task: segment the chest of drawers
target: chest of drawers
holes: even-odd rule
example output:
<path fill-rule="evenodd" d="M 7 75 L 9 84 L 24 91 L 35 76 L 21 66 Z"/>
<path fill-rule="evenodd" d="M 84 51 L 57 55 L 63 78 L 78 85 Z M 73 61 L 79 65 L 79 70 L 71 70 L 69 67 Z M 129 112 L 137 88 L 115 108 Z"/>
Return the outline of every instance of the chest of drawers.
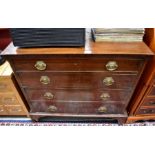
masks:
<path fill-rule="evenodd" d="M 28 112 L 22 97 L 21 96 L 19 91 L 18 90 L 16 82 L 14 77 L 12 73 L 12 70 L 8 62 L 6 62 L 1 66 L 0 67 L 0 116 L 28 116 Z"/>
<path fill-rule="evenodd" d="M 2 54 L 10 63 L 14 71 L 17 80 L 30 108 L 29 114 L 33 120 L 39 121 L 42 118 L 50 117 L 60 118 L 73 118 L 82 120 L 86 118 L 101 119 L 108 118 L 117 119 L 120 124 L 125 122 L 127 118 L 127 106 L 145 66 L 152 53 L 144 43 L 95 43 L 88 39 L 87 39 L 85 48 L 27 48 L 16 48 L 11 44 Z"/>

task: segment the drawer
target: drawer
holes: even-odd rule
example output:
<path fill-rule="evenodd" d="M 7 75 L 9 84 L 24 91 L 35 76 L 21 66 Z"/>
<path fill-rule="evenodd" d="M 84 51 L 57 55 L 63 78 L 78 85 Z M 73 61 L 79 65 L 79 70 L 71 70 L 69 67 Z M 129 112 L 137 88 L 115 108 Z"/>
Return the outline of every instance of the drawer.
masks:
<path fill-rule="evenodd" d="M 100 102 L 53 102 L 55 103 L 47 102 L 40 102 L 36 101 L 31 103 L 31 112 L 35 112 L 52 113 L 63 113 L 82 114 L 122 114 L 124 113 L 124 109 L 123 105 L 119 102 L 116 104 L 111 104 L 109 103 L 103 104 Z"/>
<path fill-rule="evenodd" d="M 122 89 L 133 88 L 137 79 L 137 75 L 133 73 L 129 74 L 125 73 L 119 73 L 121 74 L 116 73 L 94 72 L 86 72 L 88 73 L 82 72 L 66 72 L 62 73 L 54 72 L 45 72 L 41 73 L 37 72 L 18 72 L 18 75 L 22 86 L 25 87 L 30 87 L 34 88 L 39 87 L 43 88 L 50 87 L 54 89 L 58 89 L 62 88 L 66 89 L 67 88 L 83 88 L 87 89 L 104 88 L 109 88 Z"/>
<path fill-rule="evenodd" d="M 12 105 L 19 104 L 17 99 L 15 95 L 12 93 L 3 93 L 5 94 L 0 94 L 0 104 L 7 105 Z"/>
<path fill-rule="evenodd" d="M 142 106 L 155 106 L 155 98 L 147 98 L 143 101 Z"/>
<path fill-rule="evenodd" d="M 10 78 L 9 77 L 5 77 L 4 79 L 4 77 L 0 77 L 0 93 L 5 92 L 3 93 L 7 92 L 11 92 L 12 91 L 12 87 L 10 85 Z"/>
<path fill-rule="evenodd" d="M 8 105 L 6 106 L 5 107 L 8 112 L 8 115 L 26 115 L 25 111 L 24 111 L 22 106 L 18 105 L 13 105 L 15 106 L 10 105 L 12 106 Z"/>
<path fill-rule="evenodd" d="M 140 114 L 145 115 L 155 114 L 155 108 L 141 108 L 137 111 L 136 115 L 142 115 Z"/>
<path fill-rule="evenodd" d="M 114 56 L 108 57 L 104 56 L 104 57 L 101 56 L 96 58 L 94 57 L 73 57 L 69 55 L 68 56 L 58 57 L 50 56 L 52 57 L 48 56 L 48 58 L 43 57 L 41 60 L 40 56 L 37 60 L 36 57 L 33 59 L 26 58 L 22 59 L 15 59 L 13 60 L 13 64 L 15 68 L 16 71 L 45 71 L 43 70 L 50 71 L 105 71 L 110 70 L 118 72 L 121 71 L 139 71 L 143 65 L 143 59 L 135 59 L 128 57 L 118 57 Z"/>
<path fill-rule="evenodd" d="M 7 112 L 4 106 L 2 105 L 0 105 L 0 115 L 7 115 Z"/>
<path fill-rule="evenodd" d="M 79 101 L 88 102 L 96 101 L 105 102 L 109 102 L 122 101 L 122 104 L 125 104 L 129 98 L 130 92 L 125 90 L 100 90 L 96 91 L 86 90 L 62 90 L 44 89 L 25 89 L 25 91 L 30 101 L 47 101 L 56 102 L 54 101 L 65 102 Z"/>
<path fill-rule="evenodd" d="M 149 96 L 155 96 L 155 85 L 153 85 L 150 89 L 148 95 Z"/>

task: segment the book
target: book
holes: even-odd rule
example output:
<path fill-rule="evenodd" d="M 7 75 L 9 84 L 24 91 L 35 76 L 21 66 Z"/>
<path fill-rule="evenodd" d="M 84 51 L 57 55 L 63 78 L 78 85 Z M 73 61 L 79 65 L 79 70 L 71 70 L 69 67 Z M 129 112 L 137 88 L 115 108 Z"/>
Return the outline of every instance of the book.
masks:
<path fill-rule="evenodd" d="M 143 28 L 94 28 L 94 32 L 98 34 L 99 33 L 135 33 L 144 34 L 145 29 Z"/>
<path fill-rule="evenodd" d="M 99 42 L 139 42 L 143 41 L 144 31 L 145 33 L 144 29 L 145 30 L 144 28 L 121 28 L 123 29 L 119 28 L 118 29 L 116 28 L 113 29 L 109 28 L 111 29 L 103 28 L 95 28 L 93 29 L 92 30 L 92 34 L 94 41 Z"/>

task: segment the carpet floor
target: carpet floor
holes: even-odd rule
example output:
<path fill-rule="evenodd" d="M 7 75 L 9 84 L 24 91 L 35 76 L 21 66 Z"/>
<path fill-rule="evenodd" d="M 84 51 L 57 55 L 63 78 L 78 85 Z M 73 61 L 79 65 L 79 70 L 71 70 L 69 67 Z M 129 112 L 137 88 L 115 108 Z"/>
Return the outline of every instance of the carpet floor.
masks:
<path fill-rule="evenodd" d="M 29 118 L 0 118 L 0 126 L 155 126 L 155 121 L 146 121 L 138 122 L 130 124 L 118 125 L 117 123 L 101 122 L 97 123 L 93 122 L 92 123 L 84 122 L 34 122 Z"/>

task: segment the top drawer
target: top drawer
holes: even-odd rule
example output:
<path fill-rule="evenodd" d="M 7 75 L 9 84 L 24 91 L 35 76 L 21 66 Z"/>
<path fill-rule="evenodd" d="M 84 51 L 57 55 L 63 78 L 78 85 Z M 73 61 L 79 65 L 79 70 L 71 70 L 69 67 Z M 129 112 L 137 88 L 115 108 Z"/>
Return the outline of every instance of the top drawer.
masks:
<path fill-rule="evenodd" d="M 95 58 L 97 57 L 87 57 L 89 58 L 83 57 L 80 58 L 76 57 L 68 57 L 70 56 L 59 57 L 49 56 L 49 58 L 46 57 L 42 58 L 39 57 L 37 60 L 37 58 L 31 59 L 27 58 L 21 59 L 15 59 L 13 60 L 13 64 L 15 68 L 16 71 L 46 71 L 44 70 L 49 71 L 113 71 L 117 72 L 122 71 L 139 71 L 143 65 L 143 59 L 135 59 L 124 57 L 102 57 L 102 56 Z"/>

